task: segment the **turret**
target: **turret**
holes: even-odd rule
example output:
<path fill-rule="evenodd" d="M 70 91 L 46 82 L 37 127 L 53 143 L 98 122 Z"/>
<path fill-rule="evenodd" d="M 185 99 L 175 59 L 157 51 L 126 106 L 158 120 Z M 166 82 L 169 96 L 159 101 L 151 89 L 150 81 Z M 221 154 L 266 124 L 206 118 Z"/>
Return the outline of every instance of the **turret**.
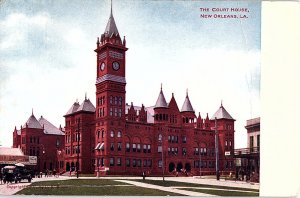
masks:
<path fill-rule="evenodd" d="M 186 97 L 182 107 L 181 110 L 182 124 L 186 125 L 189 124 L 193 124 L 193 126 L 195 121 L 196 115 L 195 117 L 195 112 L 192 106 L 188 95 L 188 90 L 186 93 Z"/>
<path fill-rule="evenodd" d="M 168 122 L 169 117 L 168 112 L 168 105 L 165 99 L 162 89 L 162 85 L 161 84 L 161 89 L 158 98 L 154 107 L 154 122 L 157 123 L 161 123 Z"/>

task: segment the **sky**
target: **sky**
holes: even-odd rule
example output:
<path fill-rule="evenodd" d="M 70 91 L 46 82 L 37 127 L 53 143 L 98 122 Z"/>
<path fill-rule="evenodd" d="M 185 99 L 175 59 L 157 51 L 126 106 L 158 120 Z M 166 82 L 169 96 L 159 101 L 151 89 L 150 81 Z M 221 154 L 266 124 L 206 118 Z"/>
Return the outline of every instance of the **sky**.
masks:
<path fill-rule="evenodd" d="M 136 105 L 154 106 L 160 90 L 161 82 L 166 100 L 169 102 L 173 92 L 180 110 L 184 101 L 187 90 L 196 115 L 200 112 L 202 117 L 211 116 L 218 110 L 222 101 L 224 107 L 235 120 L 235 148 L 243 148 L 247 146 L 246 126 L 246 120 L 260 116 L 260 1 L 169 1 L 113 0 L 113 14 L 121 37 L 126 36 L 126 45 L 129 49 L 126 53 L 126 102 Z M 86 94 L 95 105 L 96 59 L 95 51 L 97 38 L 104 32 L 110 13 L 110 0 L 66 1 L 68 0 L 52 1 L 41 0 L 17 1 L 1 0 L 0 6 L 0 146 L 12 146 L 12 133 L 15 127 L 19 128 L 25 123 L 32 113 L 38 118 L 42 116 L 58 127 L 60 125 L 64 126 L 64 115 L 77 99 L 80 103 L 84 100 Z M 200 14 L 213 14 L 226 15 L 231 14 L 242 15 L 246 14 L 248 18 L 202 18 Z M 212 8 L 247 8 L 250 12 L 212 12 Z M 210 12 L 201 12 L 199 8 L 209 8 Z"/>

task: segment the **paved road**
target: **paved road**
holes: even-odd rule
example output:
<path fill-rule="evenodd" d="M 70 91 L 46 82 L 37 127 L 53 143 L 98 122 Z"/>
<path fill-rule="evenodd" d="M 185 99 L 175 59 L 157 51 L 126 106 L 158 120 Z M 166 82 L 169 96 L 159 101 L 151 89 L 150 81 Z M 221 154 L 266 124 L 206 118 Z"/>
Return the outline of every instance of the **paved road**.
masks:
<path fill-rule="evenodd" d="M 259 184 L 252 184 L 244 182 L 238 181 L 237 182 L 233 181 L 228 181 L 222 180 L 218 181 L 214 179 L 205 178 L 189 177 L 165 177 L 165 181 L 176 181 L 190 183 L 204 184 L 224 186 L 237 187 L 247 188 L 254 189 L 259 189 Z M 122 180 L 122 182 L 129 183 L 134 185 L 143 187 L 147 188 L 151 188 L 158 189 L 166 191 L 173 192 L 185 195 L 194 196 L 213 196 L 202 193 L 197 192 L 193 192 L 181 189 L 177 189 L 170 187 L 164 187 L 132 181 L 125 180 L 128 179 L 142 179 L 142 177 L 98 177 L 100 178 L 94 177 L 80 177 L 80 179 L 109 179 Z M 12 195 L 21 190 L 31 183 L 22 182 L 17 184 L 0 184 L 0 195 Z M 32 182 L 46 181 L 53 180 L 57 180 L 76 179 L 76 177 L 60 176 L 59 178 L 53 177 L 33 178 Z M 160 177 L 148 177 L 145 179 L 159 180 L 163 179 Z"/>

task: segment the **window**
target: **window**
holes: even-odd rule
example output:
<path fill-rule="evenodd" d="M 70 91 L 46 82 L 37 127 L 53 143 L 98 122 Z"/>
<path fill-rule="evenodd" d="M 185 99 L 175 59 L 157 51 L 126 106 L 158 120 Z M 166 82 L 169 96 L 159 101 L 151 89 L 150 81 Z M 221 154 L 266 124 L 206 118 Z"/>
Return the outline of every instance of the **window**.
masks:
<path fill-rule="evenodd" d="M 130 167 L 130 159 L 126 158 L 126 167 Z"/>
<path fill-rule="evenodd" d="M 114 97 L 110 96 L 110 104 L 113 104 L 113 98 Z"/>
<path fill-rule="evenodd" d="M 148 153 L 151 153 L 151 145 L 149 145 L 151 144 L 147 145 L 148 149 Z"/>
<path fill-rule="evenodd" d="M 130 152 L 130 143 L 127 142 L 126 145 L 126 152 Z"/>
<path fill-rule="evenodd" d="M 117 105 L 118 103 L 118 97 L 116 97 L 118 96 L 114 97 L 114 104 Z"/>
<path fill-rule="evenodd" d="M 158 136 L 158 141 L 162 141 L 162 135 L 160 133 Z"/>
<path fill-rule="evenodd" d="M 257 147 L 260 147 L 260 135 L 257 135 Z"/>
<path fill-rule="evenodd" d="M 123 105 L 122 104 L 122 97 L 119 97 L 119 106 Z"/>
<path fill-rule="evenodd" d="M 117 160 L 117 166 L 121 166 L 121 158 L 118 157 Z"/>
<path fill-rule="evenodd" d="M 158 163 L 158 167 L 161 168 L 162 166 L 162 160 L 159 160 Z"/>
<path fill-rule="evenodd" d="M 199 149 L 200 148 L 196 147 L 194 149 L 194 155 L 199 155 Z"/>
<path fill-rule="evenodd" d="M 113 151 L 114 151 L 114 143 L 111 143 L 110 150 Z"/>
<path fill-rule="evenodd" d="M 116 108 L 114 108 L 115 112 L 114 116 L 117 117 L 118 115 L 118 109 Z"/>
<path fill-rule="evenodd" d="M 121 151 L 122 143 L 118 142 L 118 151 Z"/>
<path fill-rule="evenodd" d="M 137 161 L 137 167 L 141 167 L 141 160 L 139 158 Z"/>
<path fill-rule="evenodd" d="M 112 158 L 114 157 L 110 158 L 110 166 L 114 166 L 114 158 Z"/>
<path fill-rule="evenodd" d="M 117 136 L 117 137 L 121 137 L 121 131 L 118 131 Z"/>
<path fill-rule="evenodd" d="M 121 117 L 122 115 L 122 109 L 119 109 L 118 116 Z"/>
<path fill-rule="evenodd" d="M 183 136 L 182 141 L 182 143 L 186 143 L 187 139 L 186 136 Z"/>
<path fill-rule="evenodd" d="M 104 130 L 102 130 L 102 138 L 104 138 Z"/>
<path fill-rule="evenodd" d="M 147 145 L 144 144 L 143 147 L 143 152 L 146 153 L 147 153 Z"/>
<path fill-rule="evenodd" d="M 158 152 L 161 153 L 162 151 L 162 146 L 158 146 Z"/>
<path fill-rule="evenodd" d="M 137 144 L 137 152 L 140 152 L 141 150 L 141 145 L 139 144 Z"/>
<path fill-rule="evenodd" d="M 113 109 L 114 108 L 110 107 L 110 116 L 113 116 Z"/>
<path fill-rule="evenodd" d="M 98 131 L 97 133 L 97 137 L 99 140 L 100 136 L 100 131 Z"/>
<path fill-rule="evenodd" d="M 182 148 L 182 154 L 184 157 L 187 153 L 187 152 L 186 148 Z"/>
<path fill-rule="evenodd" d="M 133 167 L 136 167 L 136 159 L 133 159 L 132 161 Z"/>
<path fill-rule="evenodd" d="M 110 136 L 113 137 L 114 137 L 114 131 L 111 131 Z"/>
<path fill-rule="evenodd" d="M 254 137 L 252 136 L 250 136 L 250 151 L 253 152 L 254 142 Z"/>
<path fill-rule="evenodd" d="M 148 160 L 147 161 L 147 166 L 150 167 L 152 166 L 152 160 L 150 159 Z"/>
<path fill-rule="evenodd" d="M 147 160 L 145 158 L 143 162 L 143 167 L 147 167 Z"/>
<path fill-rule="evenodd" d="M 132 144 L 132 148 L 133 152 L 136 152 L 136 144 L 134 144 L 136 143 Z"/>

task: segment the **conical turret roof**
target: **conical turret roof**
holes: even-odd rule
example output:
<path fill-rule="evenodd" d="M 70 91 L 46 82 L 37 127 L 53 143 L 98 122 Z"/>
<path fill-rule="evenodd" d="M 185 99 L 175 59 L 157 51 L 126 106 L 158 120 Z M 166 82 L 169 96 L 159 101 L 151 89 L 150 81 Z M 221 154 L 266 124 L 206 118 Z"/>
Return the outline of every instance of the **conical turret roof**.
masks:
<path fill-rule="evenodd" d="M 28 127 L 28 128 L 32 128 L 41 129 L 43 128 L 41 125 L 35 117 L 33 113 L 32 114 L 27 121 L 23 126 L 23 128 L 26 128 L 26 123 Z"/>
<path fill-rule="evenodd" d="M 162 87 L 160 92 L 154 108 L 167 108 L 168 106 L 167 102 L 166 102 L 162 89 Z"/>
<path fill-rule="evenodd" d="M 187 92 L 185 100 L 182 107 L 181 112 L 194 112 L 194 110 L 189 99 L 188 94 Z"/>
<path fill-rule="evenodd" d="M 218 119 L 227 119 L 234 120 L 232 117 L 226 110 L 223 106 L 221 102 L 221 105 L 219 109 L 217 111 L 211 118 L 211 120 L 214 120 L 215 118 Z"/>

